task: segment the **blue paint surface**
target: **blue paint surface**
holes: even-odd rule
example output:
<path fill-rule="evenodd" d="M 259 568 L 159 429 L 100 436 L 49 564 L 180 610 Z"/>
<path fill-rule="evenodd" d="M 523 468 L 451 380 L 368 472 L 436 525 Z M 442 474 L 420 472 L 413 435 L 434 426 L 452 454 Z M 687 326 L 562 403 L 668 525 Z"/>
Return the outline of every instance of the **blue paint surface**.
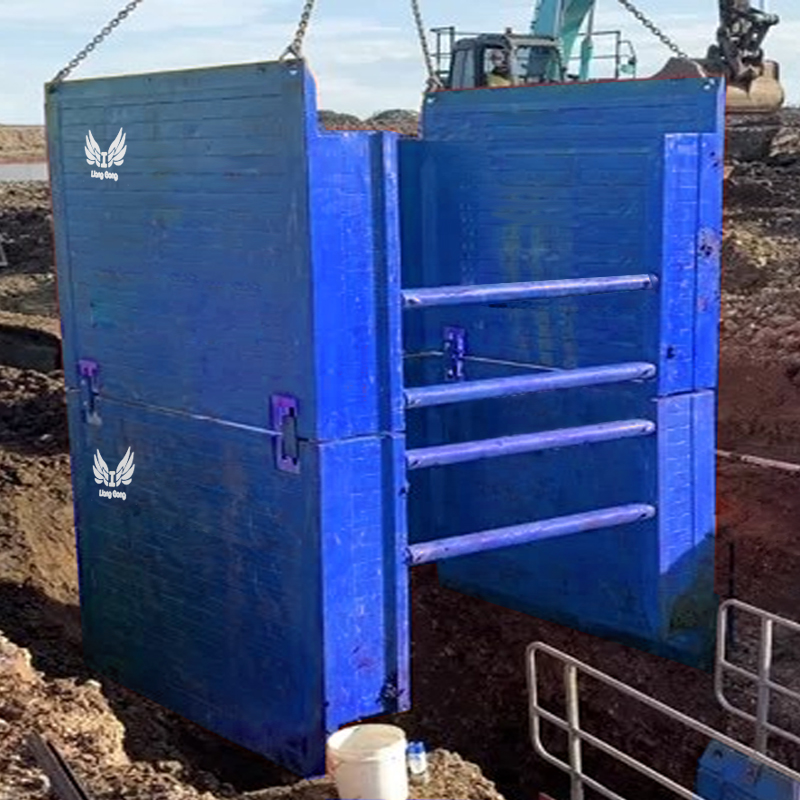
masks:
<path fill-rule="evenodd" d="M 522 88 L 490 92 L 451 92 L 430 96 L 424 105 L 423 142 L 401 143 L 400 160 L 404 287 L 432 290 L 436 287 L 592 279 L 647 274 L 657 277 L 657 286 L 637 291 L 419 309 L 405 314 L 406 382 L 410 387 L 442 384 L 442 331 L 449 326 L 466 330 L 465 380 L 495 380 L 636 362 L 654 363 L 657 374 L 629 384 L 590 387 L 408 410 L 408 444 L 415 449 L 638 419 L 656 423 L 656 436 L 458 464 L 410 474 L 409 540 L 419 543 L 638 503 L 653 505 L 658 514 L 651 520 L 447 560 L 438 566 L 445 585 L 529 613 L 630 643 L 697 665 L 707 666 L 713 641 L 714 425 L 719 303 L 720 172 L 722 86 L 716 81 L 644 81 Z"/>
<path fill-rule="evenodd" d="M 408 708 L 410 700 L 404 482 L 396 135 L 318 133 L 312 78 L 292 65 L 259 64 L 64 83 L 47 99 L 86 658 L 100 671 L 207 728 L 306 776 L 323 772 L 325 735 L 354 720 Z M 299 475 L 276 470 L 270 397 L 292 395 L 298 401 Z M 83 151 L 87 131 L 106 148 L 123 125 L 128 147 L 116 181 L 93 179 Z M 100 497 L 91 466 L 97 450 L 113 470 L 130 446 L 136 467 L 124 499 Z M 98 363 L 97 426 L 83 416 L 89 388 L 79 381 L 77 362 L 86 357 Z"/>
<path fill-rule="evenodd" d="M 708 746 L 700 761 L 695 789 L 696 793 L 709 800 L 791 800 L 798 796 L 800 785 L 779 773 L 750 760 L 745 756 L 718 742 L 712 741 Z"/>
<path fill-rule="evenodd" d="M 714 433 L 719 285 L 721 86 L 715 81 L 635 82 L 440 94 L 426 101 L 422 142 L 384 134 L 318 132 L 313 79 L 294 64 L 250 65 L 64 83 L 47 95 L 48 127 L 86 655 L 99 670 L 196 722 L 307 777 L 322 772 L 325 735 L 350 721 L 409 708 L 408 553 L 468 553 L 439 565 L 445 584 L 505 605 L 699 664 L 707 654 L 713 604 Z M 515 298 L 403 311 L 403 289 L 651 276 L 631 291 Z M 490 380 L 471 401 L 405 409 L 408 387 L 438 387 L 432 394 L 466 397 L 447 376 L 442 342 L 448 326 L 466 331 L 465 380 Z M 522 436 L 538 450 L 409 472 L 409 452 L 474 453 L 472 442 Z M 276 469 L 272 397 L 286 394 L 297 400 L 296 442 L 287 426 L 282 447 L 298 449 L 298 474 Z M 106 148 L 123 126 L 128 149 L 115 181 L 93 179 L 83 151 L 87 131 Z M 113 470 L 130 446 L 137 469 L 124 499 L 100 497 L 92 466 L 98 450 Z M 483 553 L 481 537 L 460 544 L 421 544 L 494 529 L 523 544 Z M 635 419 L 645 436 L 620 438 L 594 434 Z M 96 386 L 80 380 L 79 359 L 98 363 Z M 508 383 L 547 391 L 507 395 Z M 607 384 L 602 375 L 625 373 L 632 381 Z M 575 428 L 595 433 L 576 445 Z M 630 524 L 596 529 L 598 519 Z"/>

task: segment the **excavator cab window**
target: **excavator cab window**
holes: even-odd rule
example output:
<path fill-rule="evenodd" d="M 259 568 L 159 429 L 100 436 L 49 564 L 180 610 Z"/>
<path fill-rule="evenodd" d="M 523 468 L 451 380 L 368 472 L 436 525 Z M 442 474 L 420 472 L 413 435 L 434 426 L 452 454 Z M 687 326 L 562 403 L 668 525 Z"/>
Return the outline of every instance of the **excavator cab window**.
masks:
<path fill-rule="evenodd" d="M 449 88 L 458 89 L 474 88 L 476 85 L 476 61 L 474 48 L 463 48 L 454 50 L 449 83 Z"/>

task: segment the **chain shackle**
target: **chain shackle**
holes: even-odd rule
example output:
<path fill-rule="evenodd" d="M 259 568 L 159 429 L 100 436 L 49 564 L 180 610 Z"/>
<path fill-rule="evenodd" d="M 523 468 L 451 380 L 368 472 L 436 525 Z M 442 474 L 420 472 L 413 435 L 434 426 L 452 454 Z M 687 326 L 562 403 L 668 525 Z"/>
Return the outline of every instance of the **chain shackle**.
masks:
<path fill-rule="evenodd" d="M 303 8 L 298 26 L 291 44 L 284 50 L 279 59 L 282 61 L 291 56 L 297 59 L 302 59 L 302 45 L 308 29 L 312 13 L 314 9 L 315 0 L 306 0 Z"/>
<path fill-rule="evenodd" d="M 121 23 L 143 0 L 131 0 L 110 22 L 105 25 L 97 35 L 80 51 L 76 55 L 68 64 L 57 73 L 52 80 L 50 84 L 56 84 L 61 82 Z"/>
<path fill-rule="evenodd" d="M 659 39 L 664 45 L 681 59 L 691 60 L 689 56 L 671 39 L 662 31 L 641 11 L 629 0 L 618 0 L 618 2 L 636 18 L 639 22 Z"/>

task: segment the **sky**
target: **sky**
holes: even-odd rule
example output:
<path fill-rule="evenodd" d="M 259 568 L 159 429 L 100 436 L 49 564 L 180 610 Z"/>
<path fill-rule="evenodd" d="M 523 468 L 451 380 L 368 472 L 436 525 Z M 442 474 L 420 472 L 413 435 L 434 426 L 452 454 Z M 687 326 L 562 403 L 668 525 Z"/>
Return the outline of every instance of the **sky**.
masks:
<path fill-rule="evenodd" d="M 249 62 L 276 60 L 291 39 L 302 8 L 302 0 L 145 0 L 69 77 L 82 78 Z M 394 108 L 418 109 L 425 78 L 424 64 L 411 13 L 410 0 L 381 0 L 369 4 L 359 0 L 318 0 L 303 50 L 318 85 L 318 107 L 367 117 L 377 111 Z M 43 124 L 43 84 L 54 76 L 124 4 L 124 0 L 0 0 L 0 20 L 4 46 L 0 50 L 0 124 Z M 509 26 L 520 32 L 527 31 L 535 0 L 493 0 L 483 3 L 454 0 L 420 0 L 426 28 L 449 25 L 471 32 L 499 32 Z M 717 21 L 717 0 L 636 0 L 636 5 L 689 54 L 701 57 L 714 39 Z M 796 0 L 768 0 L 767 9 L 782 19 L 771 31 L 764 46 L 768 57 L 779 62 L 788 104 L 800 104 L 800 3 Z M 615 0 L 597 0 L 596 29 L 621 29 L 636 47 L 640 78 L 658 71 L 671 53 Z"/>

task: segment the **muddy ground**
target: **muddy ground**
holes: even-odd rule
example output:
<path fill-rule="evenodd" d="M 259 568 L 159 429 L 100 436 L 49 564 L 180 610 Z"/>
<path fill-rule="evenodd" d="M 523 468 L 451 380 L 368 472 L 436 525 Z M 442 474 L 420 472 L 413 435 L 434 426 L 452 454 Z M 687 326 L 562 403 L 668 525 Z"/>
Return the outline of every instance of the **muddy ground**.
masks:
<path fill-rule="evenodd" d="M 0 373 L 0 629 L 7 638 L 0 640 L 0 796 L 43 798 L 44 785 L 21 741 L 32 726 L 52 735 L 96 798 L 295 797 L 300 800 L 333 796 L 329 785 L 295 784 L 292 776 L 89 672 L 82 661 L 62 376 L 1 368 Z M 454 753 L 477 765 L 510 800 L 533 800 L 539 790 L 568 797 L 563 776 L 537 759 L 529 741 L 523 652 L 531 641 L 547 642 L 724 731 L 749 737 L 747 726 L 732 723 L 715 704 L 710 676 L 685 667 L 445 590 L 436 583 L 435 566 L 413 570 L 413 710 L 393 720 L 436 749 L 436 780 L 414 797 L 497 798 L 494 787 Z M 721 448 L 800 462 L 800 171 L 791 163 L 780 166 L 737 166 L 727 189 L 719 426 Z M 800 559 L 800 476 L 721 461 L 718 473 L 717 591 L 796 618 Z M 46 190 L 29 185 L 0 186 L 0 226 L 9 265 L 0 269 L 0 322 L 24 320 L 49 331 L 58 331 Z M 705 741 L 607 691 L 587 684 L 583 705 L 586 727 L 689 784 Z M 658 792 L 587 749 L 587 767 L 623 795 L 658 798 Z M 776 667 L 780 680 L 800 679 L 800 649 L 781 637 Z M 738 630 L 739 661 L 753 665 L 753 631 L 745 626 Z M 560 680 L 547 681 L 545 696 L 559 711 Z M 780 747 L 776 754 L 799 767 L 795 753 Z M 781 705 L 780 721 L 791 711 Z M 560 743 L 548 728 L 548 741 Z"/>

